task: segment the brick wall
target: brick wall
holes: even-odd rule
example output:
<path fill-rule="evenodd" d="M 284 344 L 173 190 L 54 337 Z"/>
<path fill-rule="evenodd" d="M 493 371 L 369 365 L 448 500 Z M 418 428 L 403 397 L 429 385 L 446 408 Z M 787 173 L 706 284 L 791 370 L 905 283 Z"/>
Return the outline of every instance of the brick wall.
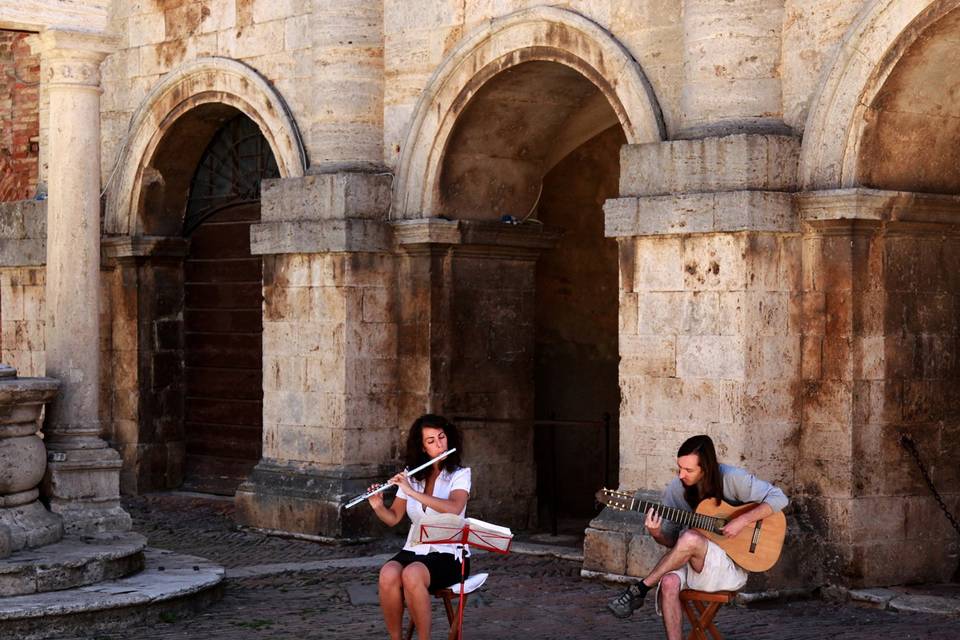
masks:
<path fill-rule="evenodd" d="M 28 199 L 34 195 L 38 178 L 38 154 L 39 122 L 38 95 L 39 85 L 39 56 L 32 55 L 26 40 L 30 33 L 0 30 L 0 202 Z"/>

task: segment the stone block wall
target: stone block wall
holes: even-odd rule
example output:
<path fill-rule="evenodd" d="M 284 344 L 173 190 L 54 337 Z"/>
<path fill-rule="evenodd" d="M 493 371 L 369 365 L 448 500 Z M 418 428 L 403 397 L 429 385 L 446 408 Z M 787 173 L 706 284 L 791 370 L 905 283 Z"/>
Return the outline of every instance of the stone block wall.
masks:
<path fill-rule="evenodd" d="M 44 339 L 45 313 L 44 308 L 45 268 L 31 267 L 10 267 L 0 268 L 0 361 L 16 368 L 20 377 L 45 375 L 45 354 Z"/>
<path fill-rule="evenodd" d="M 14 366 L 20 376 L 40 376 L 45 374 L 44 342 L 45 308 L 45 268 L 46 209 L 45 202 L 27 200 L 0 204 L 0 362 Z"/>
<path fill-rule="evenodd" d="M 29 33 L 0 30 L 0 202 L 9 202 L 33 197 L 37 188 L 39 168 L 39 97 L 40 69 L 39 56 L 32 53 L 27 40 Z"/>
<path fill-rule="evenodd" d="M 397 328 L 393 317 L 394 301 L 392 257 L 375 254 L 283 254 L 264 258 L 264 458 L 306 463 L 333 468 L 343 463 L 377 465 L 396 456 L 398 445 L 396 382 L 397 372 Z"/>

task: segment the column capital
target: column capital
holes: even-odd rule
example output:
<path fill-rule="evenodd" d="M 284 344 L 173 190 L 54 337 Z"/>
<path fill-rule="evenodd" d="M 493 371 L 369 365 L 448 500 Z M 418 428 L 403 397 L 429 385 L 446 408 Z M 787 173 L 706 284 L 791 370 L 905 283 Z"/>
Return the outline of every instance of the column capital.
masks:
<path fill-rule="evenodd" d="M 50 29 L 41 33 L 39 37 L 40 45 L 39 50 L 45 64 L 44 81 L 49 84 L 99 86 L 100 81 L 99 67 L 104 58 L 118 48 L 119 42 L 117 37 L 103 32 L 90 32 Z"/>

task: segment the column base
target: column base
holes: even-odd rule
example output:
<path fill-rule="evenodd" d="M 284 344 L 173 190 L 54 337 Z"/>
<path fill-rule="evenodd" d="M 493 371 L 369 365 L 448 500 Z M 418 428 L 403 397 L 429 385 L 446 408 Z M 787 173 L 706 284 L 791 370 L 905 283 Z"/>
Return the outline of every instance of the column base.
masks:
<path fill-rule="evenodd" d="M 367 505 L 361 504 L 347 510 L 343 507 L 351 498 L 362 493 L 373 483 L 383 481 L 390 473 L 373 468 L 311 469 L 296 465 L 261 460 L 248 479 L 236 491 L 236 519 L 239 524 L 251 527 L 347 540 L 381 535 L 387 530 Z"/>
<path fill-rule="evenodd" d="M 63 537 L 63 525 L 61 517 L 46 510 L 40 502 L 36 500 L 20 506 L 0 508 L 0 531 L 7 528 L 9 544 L 9 552 L 38 547 L 57 542 Z M 4 544 L 0 540 L 0 557 L 3 557 L 3 551 Z"/>
<path fill-rule="evenodd" d="M 104 532 L 127 531 L 131 528 L 131 517 L 120 507 L 119 478 L 122 462 L 118 453 L 109 447 L 94 449 L 52 450 L 48 452 L 49 459 L 43 482 L 43 493 L 49 500 L 50 510 L 63 518 L 64 533 L 83 535 Z"/>

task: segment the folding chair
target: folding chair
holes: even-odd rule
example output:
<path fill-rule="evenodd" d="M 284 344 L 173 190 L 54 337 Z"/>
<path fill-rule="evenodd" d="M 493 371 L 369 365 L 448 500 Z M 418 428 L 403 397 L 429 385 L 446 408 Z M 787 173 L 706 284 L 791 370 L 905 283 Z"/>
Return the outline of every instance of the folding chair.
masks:
<path fill-rule="evenodd" d="M 458 583 L 447 588 L 431 593 L 435 598 L 442 598 L 449 626 L 448 640 L 459 640 L 459 630 L 457 622 L 457 609 L 453 604 L 453 600 L 459 597 L 460 591 L 460 585 Z M 464 583 L 464 612 L 468 599 L 468 594 L 480 588 L 485 582 L 488 577 L 488 573 L 480 573 L 470 576 Z M 414 633 L 415 625 L 411 617 L 404 640 L 411 640 Z"/>
<path fill-rule="evenodd" d="M 728 591 L 714 592 L 707 592 L 685 589 L 679 595 L 682 606 L 692 626 L 691 633 L 686 640 L 709 640 L 707 633 L 715 640 L 723 640 L 723 636 L 713 622 L 713 618 L 721 606 L 732 601 L 737 593 Z"/>

